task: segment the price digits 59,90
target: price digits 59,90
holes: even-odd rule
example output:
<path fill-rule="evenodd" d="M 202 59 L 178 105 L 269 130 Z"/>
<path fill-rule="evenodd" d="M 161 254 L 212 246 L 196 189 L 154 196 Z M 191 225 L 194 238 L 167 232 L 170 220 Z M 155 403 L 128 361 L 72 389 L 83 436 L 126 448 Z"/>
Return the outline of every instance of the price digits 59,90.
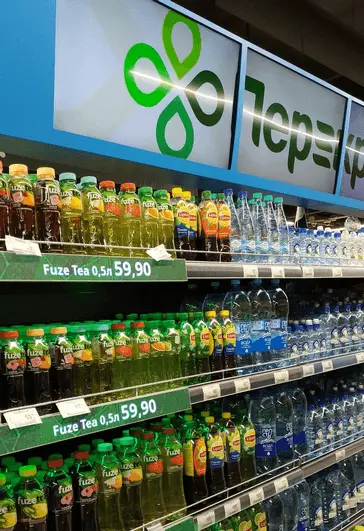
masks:
<path fill-rule="evenodd" d="M 116 277 L 129 277 L 133 278 L 138 277 L 151 277 L 151 265 L 147 262 L 139 262 L 131 263 L 127 261 L 113 261 L 114 272 Z"/>
<path fill-rule="evenodd" d="M 120 409 L 121 411 L 121 416 L 122 420 L 136 419 L 136 418 L 140 419 L 150 414 L 155 414 L 157 410 L 157 405 L 154 399 L 148 400 L 142 400 L 139 404 L 133 402 L 126 404 L 122 404 Z"/>

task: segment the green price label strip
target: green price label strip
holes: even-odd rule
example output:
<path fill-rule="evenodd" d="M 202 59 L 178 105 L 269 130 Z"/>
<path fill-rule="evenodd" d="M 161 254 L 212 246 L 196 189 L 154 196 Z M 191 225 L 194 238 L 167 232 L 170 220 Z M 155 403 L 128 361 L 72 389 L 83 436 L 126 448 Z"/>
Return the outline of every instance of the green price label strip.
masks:
<path fill-rule="evenodd" d="M 57 254 L 44 255 L 40 257 L 34 256 L 17 255 L 10 252 L 1 251 L 0 256 L 0 281 L 12 281 L 16 280 L 27 281 L 98 281 L 103 282 L 118 281 L 131 282 L 170 281 L 187 281 L 185 260 L 166 260 L 158 262 L 152 259 L 136 258 L 127 258 Z"/>
<path fill-rule="evenodd" d="M 49 415 L 42 418 L 41 424 L 10 430 L 7 424 L 0 424 L 0 454 L 4 455 L 30 448 L 57 442 L 99 432 L 105 430 L 130 424 L 191 408 L 187 387 L 162 393 L 135 398 L 92 407 L 90 414 L 65 419 L 59 414 Z"/>

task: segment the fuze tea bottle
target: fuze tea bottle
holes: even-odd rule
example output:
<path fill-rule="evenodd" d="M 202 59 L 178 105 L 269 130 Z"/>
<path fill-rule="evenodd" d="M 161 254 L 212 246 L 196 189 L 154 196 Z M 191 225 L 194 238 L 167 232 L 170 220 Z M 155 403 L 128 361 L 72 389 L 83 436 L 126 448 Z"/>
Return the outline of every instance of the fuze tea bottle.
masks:
<path fill-rule="evenodd" d="M 134 381 L 135 385 L 141 385 L 150 382 L 150 374 L 149 370 L 150 356 L 150 340 L 145 330 L 145 324 L 141 321 L 135 321 L 130 324 L 133 332 L 132 345 L 132 353 L 134 377 Z M 143 394 L 143 388 L 139 391 Z"/>
<path fill-rule="evenodd" d="M 97 510 L 98 482 L 96 472 L 88 459 L 90 453 L 77 450 L 74 454 L 75 461 L 70 470 L 72 480 L 74 496 L 74 504 L 72 514 L 72 523 L 73 531 L 98 531 Z"/>
<path fill-rule="evenodd" d="M 46 523 L 48 511 L 44 487 L 43 483 L 38 480 L 36 476 L 37 472 L 37 468 L 33 465 L 19 467 L 19 479 L 15 487 L 15 497 L 17 508 L 17 520 L 18 518 L 17 530 L 22 531 L 47 531 L 47 523 Z"/>
<path fill-rule="evenodd" d="M 186 202 L 183 198 L 182 193 L 182 189 L 178 187 L 172 189 L 172 196 L 171 203 L 173 207 L 175 230 L 175 247 L 177 251 L 177 258 L 185 258 L 186 251 L 190 251 L 191 249 L 188 236 L 189 220 L 189 213 Z"/>
<path fill-rule="evenodd" d="M 61 199 L 59 182 L 55 180 L 55 172 L 54 168 L 42 167 L 37 169 L 37 175 L 38 179 L 35 186 L 35 203 L 36 225 L 37 239 L 43 242 L 50 242 L 40 244 L 42 252 L 58 252 L 62 251 L 61 245 L 50 245 L 61 242 Z"/>
<path fill-rule="evenodd" d="M 191 376 L 196 375 L 197 371 L 196 366 L 196 337 L 194 328 L 188 320 L 188 313 L 178 313 L 177 317 L 179 321 L 179 328 L 181 343 L 181 368 L 183 376 Z M 185 380 L 186 385 L 193 383 L 189 378 Z"/>
<path fill-rule="evenodd" d="M 221 325 L 223 337 L 223 361 L 225 369 L 236 369 L 236 332 L 234 324 L 229 316 L 229 310 L 221 310 L 220 313 Z M 226 373 L 227 377 L 235 376 L 235 371 L 230 371 Z"/>
<path fill-rule="evenodd" d="M 132 390 L 124 391 L 123 388 L 134 386 L 133 377 L 132 340 L 130 326 L 130 321 L 123 323 L 113 323 L 111 326 L 115 350 L 115 357 L 113 361 L 112 376 L 112 388 L 121 390 L 114 394 L 115 398 L 118 399 L 134 396 L 135 392 Z"/>
<path fill-rule="evenodd" d="M 115 246 L 122 246 L 121 219 L 121 207 L 120 200 L 116 193 L 114 181 L 102 181 L 99 185 L 104 205 L 104 236 L 108 254 L 119 256 L 121 255 L 122 249 L 115 248 Z"/>
<path fill-rule="evenodd" d="M 222 356 L 223 352 L 223 335 L 221 327 L 219 323 L 216 318 L 216 311 L 206 311 L 205 314 L 207 319 L 207 323 L 212 337 L 213 343 L 213 350 L 211 355 L 210 360 L 211 371 L 215 373 L 211 376 L 213 380 L 221 379 L 223 375 L 221 372 L 215 372 L 223 370 L 223 360 Z"/>
<path fill-rule="evenodd" d="M 231 213 L 230 208 L 225 199 L 224 193 L 218 193 L 217 196 L 218 201 L 217 204 L 218 228 L 217 233 L 217 243 L 218 249 L 221 253 L 220 258 L 221 262 L 231 262 L 230 245 L 231 223 Z"/>
<path fill-rule="evenodd" d="M 20 164 L 14 164 L 9 166 L 9 170 L 10 178 L 9 182 L 10 204 L 10 233 L 12 236 L 24 239 L 34 239 L 35 235 L 35 204 L 33 187 L 28 177 L 28 169 L 26 165 Z"/>
<path fill-rule="evenodd" d="M 99 378 L 100 392 L 111 391 L 112 389 L 112 377 L 113 363 L 115 356 L 115 347 L 114 342 L 110 334 L 110 325 L 106 323 L 93 323 L 92 328 L 93 334 L 91 342 L 93 355 L 95 359 L 95 367 L 92 368 L 96 372 L 95 379 Z M 108 394 L 103 396 L 102 400 L 107 401 L 113 400 L 111 394 Z"/>
<path fill-rule="evenodd" d="M 91 342 L 87 336 L 86 327 L 81 325 L 68 325 L 68 335 L 73 347 L 73 355 L 74 359 L 73 372 L 73 378 L 74 392 L 75 396 L 82 395 L 87 395 L 93 393 L 92 384 L 92 365 L 93 363 L 92 348 Z"/>
<path fill-rule="evenodd" d="M 83 227 L 84 243 L 88 244 L 85 251 L 89 254 L 101 255 L 106 254 L 104 235 L 104 204 L 102 196 L 97 187 L 97 179 L 93 176 L 86 176 L 81 178 L 81 189 L 83 209 Z"/>
<path fill-rule="evenodd" d="M 215 422 L 214 417 L 210 416 L 205 419 L 208 430 L 206 434 L 207 456 L 208 456 L 207 463 L 207 482 L 210 496 L 220 492 L 226 490 L 226 484 L 224 470 L 224 447 L 222 435 L 219 427 Z"/>
<path fill-rule="evenodd" d="M 183 485 L 183 473 L 184 467 L 183 448 L 177 436 L 173 427 L 163 428 L 163 437 L 160 442 L 162 452 L 163 464 L 163 485 L 164 501 L 167 514 L 176 513 L 167 518 L 169 521 L 179 519 L 186 515 L 186 502 Z"/>
<path fill-rule="evenodd" d="M 191 200 L 191 191 L 184 191 L 182 195 L 186 202 L 187 208 L 189 214 L 188 229 L 188 239 L 191 252 L 187 253 L 185 257 L 188 260 L 195 260 L 197 253 L 195 252 L 197 248 L 198 221 L 199 214 L 197 205 Z"/>
<path fill-rule="evenodd" d="M 82 220 L 82 216 L 83 212 L 81 192 L 76 185 L 76 175 L 73 173 L 63 173 L 59 175 L 61 199 L 61 227 L 62 241 L 65 243 L 74 244 L 76 245 L 64 245 L 64 251 L 70 254 L 79 253 L 84 253 L 85 251 L 82 245 L 83 241 Z"/>
<path fill-rule="evenodd" d="M 120 188 L 122 211 L 122 245 L 128 248 L 123 250 L 123 256 L 137 257 L 141 257 L 145 255 L 142 249 L 141 233 L 142 229 L 141 206 L 140 200 L 136 193 L 136 187 L 134 183 L 123 183 Z"/>
<path fill-rule="evenodd" d="M 142 511 L 145 524 L 153 520 L 162 519 L 165 513 L 165 509 L 163 497 L 162 479 L 163 473 L 163 462 L 161 452 L 159 447 L 155 441 L 155 436 L 153 432 L 143 432 L 142 437 L 141 454 L 143 471 L 142 494 Z"/>
<path fill-rule="evenodd" d="M 1 372 L 2 376 L 1 395 L 2 409 L 14 408 L 26 405 L 24 378 L 24 374 L 26 363 L 25 351 L 18 339 L 20 334 L 15 330 L 0 331 L 1 345 Z"/>
<path fill-rule="evenodd" d="M 217 210 L 217 206 L 211 198 L 211 191 L 202 191 L 202 200 L 199 206 L 201 224 L 200 231 L 200 242 L 201 250 L 205 251 L 204 259 L 210 261 L 219 261 L 220 259 L 219 253 L 215 252 L 218 250 L 217 245 L 218 217 Z"/>
<path fill-rule="evenodd" d="M 140 456 L 136 453 L 135 446 L 136 440 L 132 437 L 123 437 L 119 439 L 120 450 L 119 457 L 122 478 L 121 501 L 122 512 L 125 528 L 127 531 L 143 525 L 143 517 L 141 505 L 142 501 L 141 496 L 141 487 L 143 478 L 143 474 Z"/>
<path fill-rule="evenodd" d="M 164 244 L 169 253 L 171 254 L 172 258 L 176 258 L 175 246 L 174 239 L 174 222 L 173 209 L 171 204 L 168 198 L 168 194 L 166 190 L 158 190 L 154 192 L 154 196 L 156 200 L 159 214 L 158 229 L 158 239 L 160 244 Z"/>
<path fill-rule="evenodd" d="M 73 346 L 67 335 L 67 328 L 62 326 L 58 327 L 54 327 L 50 329 L 51 338 L 50 341 L 51 365 L 50 375 L 51 379 L 52 394 L 53 400 L 57 400 L 74 396 L 73 385 L 73 379 L 72 368 L 74 363 L 73 352 Z"/>
<path fill-rule="evenodd" d="M 52 401 L 51 394 L 50 374 L 51 360 L 49 346 L 44 337 L 44 330 L 39 328 L 28 328 L 26 331 L 26 338 L 25 342 L 26 356 L 25 388 L 27 404 L 34 404 L 42 402 L 48 402 Z M 51 405 L 46 405 L 38 409 L 41 414 L 46 414 L 51 412 Z"/>
<path fill-rule="evenodd" d="M 53 454 L 48 460 L 48 465 L 49 471 L 45 476 L 44 480 L 46 489 L 46 495 L 48 507 L 48 516 L 47 521 L 48 525 L 48 529 L 58 531 L 72 531 L 72 511 L 74 500 L 74 495 L 71 477 L 66 473 L 63 467 L 63 458 L 58 454 Z"/>
<path fill-rule="evenodd" d="M 162 332 L 160 331 L 161 321 L 153 320 L 146 323 L 147 332 L 149 337 L 150 345 L 149 373 L 151 382 L 158 382 L 168 380 L 169 377 L 166 371 L 168 364 L 165 359 L 165 344 Z M 151 387 L 151 392 L 166 389 L 165 383 L 160 385 Z"/>
<path fill-rule="evenodd" d="M 222 419 L 220 424 L 224 445 L 224 458 L 225 466 L 224 464 L 226 483 L 228 488 L 236 486 L 242 482 L 240 471 L 241 445 L 240 434 L 238 429 L 232 420 L 230 412 L 222 412 Z"/>
<path fill-rule="evenodd" d="M 206 323 L 203 319 L 203 312 L 195 312 L 193 326 L 195 330 L 196 344 L 196 364 L 197 374 L 203 374 L 207 373 L 205 376 L 202 376 L 198 379 L 202 382 L 210 381 L 211 377 L 209 376 L 210 370 L 210 354 L 212 354 L 213 346 L 213 339 L 210 331 Z"/>
<path fill-rule="evenodd" d="M 99 485 L 99 490 L 97 502 L 98 506 L 98 521 L 100 531 L 123 531 L 124 527 L 121 512 L 120 496 L 122 485 L 122 478 L 120 470 L 120 464 L 113 452 L 113 447 L 111 443 L 103 443 L 98 445 L 98 452 L 96 462 L 96 468 Z"/>
<path fill-rule="evenodd" d="M 181 369 L 180 352 L 181 348 L 180 337 L 179 331 L 177 330 L 175 320 L 169 319 L 164 321 L 165 335 L 164 333 L 165 343 L 165 351 L 166 356 L 165 360 L 166 376 L 170 379 L 175 379 L 181 377 Z M 176 383 L 177 387 L 180 383 Z"/>
<path fill-rule="evenodd" d="M 185 430 L 182 440 L 183 445 L 184 467 L 184 488 L 187 504 L 188 505 L 203 501 L 208 495 L 206 479 L 206 463 L 207 459 L 206 448 L 206 442 L 201 432 L 196 426 L 195 421 L 186 421 Z"/>
<path fill-rule="evenodd" d="M 0 239 L 5 239 L 5 236 L 10 234 L 10 197 L 8 181 L 3 174 L 3 165 L 1 160 L 0 162 Z M 0 240 L 0 249 L 5 251 L 5 242 Z"/>
<path fill-rule="evenodd" d="M 0 531 L 13 531 L 14 528 L 17 522 L 17 516 L 15 500 L 13 490 L 11 483 L 7 484 L 7 479 L 5 474 L 0 474 Z"/>
<path fill-rule="evenodd" d="M 152 194 L 153 190 L 151 187 L 146 186 L 139 188 L 138 193 L 141 202 L 142 214 L 142 225 L 141 232 L 142 246 L 145 248 L 153 248 L 159 245 L 159 213 L 157 204 Z"/>

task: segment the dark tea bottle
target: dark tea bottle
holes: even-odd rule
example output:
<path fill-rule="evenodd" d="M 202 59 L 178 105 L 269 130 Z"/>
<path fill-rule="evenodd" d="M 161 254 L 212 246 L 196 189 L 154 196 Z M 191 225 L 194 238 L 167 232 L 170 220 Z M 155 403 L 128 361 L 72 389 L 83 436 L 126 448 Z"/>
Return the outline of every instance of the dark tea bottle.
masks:
<path fill-rule="evenodd" d="M 51 384 L 53 401 L 55 400 L 72 397 L 74 393 L 73 390 L 73 379 L 72 368 L 74 363 L 73 350 L 73 346 L 71 342 L 67 337 L 67 328 L 62 326 L 58 327 L 50 328 L 51 339 L 50 340 L 51 366 Z"/>
<path fill-rule="evenodd" d="M 9 166 L 9 170 L 10 178 L 9 182 L 10 204 L 10 235 L 23 239 L 34 239 L 35 235 L 35 205 L 33 187 L 28 177 L 28 169 L 26 165 L 20 164 L 14 164 Z"/>
<path fill-rule="evenodd" d="M 36 222 L 37 239 L 43 242 L 61 242 L 61 237 L 60 221 L 61 217 L 61 199 L 59 182 L 55 180 L 55 170 L 52 168 L 42 167 L 37 169 L 37 175 L 38 179 L 35 188 L 35 200 Z M 61 245 L 51 245 L 47 243 L 41 243 L 41 248 L 42 252 L 61 252 Z"/>

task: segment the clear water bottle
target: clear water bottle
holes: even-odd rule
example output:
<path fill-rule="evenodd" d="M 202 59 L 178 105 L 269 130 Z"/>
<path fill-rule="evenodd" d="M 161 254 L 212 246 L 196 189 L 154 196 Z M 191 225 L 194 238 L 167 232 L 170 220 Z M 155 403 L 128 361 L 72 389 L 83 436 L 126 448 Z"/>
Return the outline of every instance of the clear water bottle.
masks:
<path fill-rule="evenodd" d="M 350 304 L 342 304 L 339 313 L 337 314 L 338 324 L 338 329 L 340 345 L 340 354 L 346 354 L 350 353 L 352 341 L 351 340 L 351 331 L 350 320 L 351 308 Z"/>
<path fill-rule="evenodd" d="M 319 254 L 319 264 L 324 265 L 325 263 L 325 242 L 324 231 L 323 226 L 318 226 L 317 229 L 316 236 Z"/>
<path fill-rule="evenodd" d="M 356 486 L 353 466 L 352 459 L 348 458 L 340 462 L 339 465 L 340 470 L 345 477 L 349 487 L 349 506 L 351 515 L 356 513 L 358 503 L 357 498 Z"/>
<path fill-rule="evenodd" d="M 357 502 L 358 502 L 357 509 L 360 510 L 364 508 L 364 450 L 356 454 L 351 460 L 353 467 L 356 486 Z"/>
<path fill-rule="evenodd" d="M 314 235 L 313 240 L 313 264 L 316 265 L 320 265 L 321 263 L 321 256 L 320 252 L 321 252 L 320 246 L 321 242 L 320 236 L 318 234 L 318 230 L 314 230 L 316 231 L 313 231 Z"/>
<path fill-rule="evenodd" d="M 353 441 L 354 437 L 356 421 L 356 409 L 355 404 L 352 399 L 348 394 L 348 389 L 345 383 L 342 387 L 343 390 L 341 398 L 343 410 L 344 431 L 345 439 L 345 444 Z"/>
<path fill-rule="evenodd" d="M 255 247 L 255 241 L 254 228 L 252 216 L 247 198 L 247 192 L 242 190 L 239 194 L 239 207 L 237 208 L 237 212 L 241 230 L 241 235 L 242 257 L 243 261 L 248 262 L 254 261 L 254 256 L 256 252 Z"/>
<path fill-rule="evenodd" d="M 326 351 L 326 336 L 321 334 L 320 326 L 320 322 L 318 318 L 314 318 L 313 321 L 313 359 L 318 359 L 322 357 L 321 349 L 324 345 Z"/>
<path fill-rule="evenodd" d="M 310 527 L 310 531 L 324 531 L 323 516 L 323 495 L 321 487 L 320 479 L 316 475 L 308 478 L 309 488 L 310 486 L 309 497 L 309 511 Z"/>
<path fill-rule="evenodd" d="M 293 427 L 293 445 L 296 454 L 301 456 L 307 453 L 306 425 L 307 423 L 307 399 L 303 390 L 299 386 L 294 386 L 291 390 L 292 403 L 293 409 L 292 419 Z"/>
<path fill-rule="evenodd" d="M 271 361 L 270 351 L 271 347 L 271 328 L 272 306 L 271 299 L 267 291 L 263 288 L 261 279 L 256 279 L 250 283 L 251 290 L 248 294 L 252 308 L 251 328 L 252 348 L 252 361 L 253 365 L 263 365 L 262 369 L 267 368 L 267 364 Z"/>
<path fill-rule="evenodd" d="M 325 452 L 330 451 L 334 448 L 334 417 L 333 412 L 330 406 L 330 403 L 327 404 L 323 401 L 319 401 L 319 406 L 322 413 L 323 426 L 324 434 L 324 448 L 323 448 Z"/>
<path fill-rule="evenodd" d="M 330 399 L 331 406 L 333 414 L 334 438 L 334 449 L 342 445 L 342 439 L 344 435 L 344 413 L 342 401 L 341 401 L 337 385 L 332 386 L 332 395 Z"/>
<path fill-rule="evenodd" d="M 303 354 L 303 361 L 309 361 L 313 359 L 314 359 L 313 350 L 314 352 L 314 340 L 313 323 L 311 319 L 307 319 L 305 322 L 305 328 Z"/>
<path fill-rule="evenodd" d="M 330 312 L 330 306 L 327 304 L 323 307 L 321 315 L 320 313 L 319 318 L 321 324 L 321 328 L 326 337 L 326 355 L 329 356 L 332 354 L 332 326 L 336 324 L 336 335 L 337 333 L 337 321 L 332 315 Z"/>
<path fill-rule="evenodd" d="M 357 397 L 359 401 L 360 405 L 358 405 L 358 409 L 360 409 L 362 418 L 361 432 L 362 431 L 364 430 L 364 385 L 359 383 L 357 393 Z M 359 425 L 358 427 L 358 432 L 359 430 Z"/>
<path fill-rule="evenodd" d="M 293 365 L 298 363 L 300 353 L 299 350 L 299 343 L 297 335 L 294 330 L 293 326 L 287 326 L 287 343 L 286 358 L 285 365 Z"/>
<path fill-rule="evenodd" d="M 273 195 L 264 195 L 265 211 L 265 216 L 267 225 L 268 233 L 268 245 L 269 263 L 279 263 L 280 254 L 279 241 L 279 236 L 276 215 L 273 204 Z"/>
<path fill-rule="evenodd" d="M 290 232 L 289 232 L 286 218 L 283 205 L 283 197 L 275 197 L 274 201 L 276 216 L 278 232 L 279 246 L 279 263 L 290 263 L 291 261 L 288 256 L 289 251 L 290 247 Z"/>
<path fill-rule="evenodd" d="M 307 424 L 306 432 L 307 440 L 307 447 L 309 456 L 313 457 L 317 457 L 323 453 L 322 449 L 324 445 L 324 431 L 323 420 L 321 412 L 316 410 L 314 404 L 310 404 L 308 407 Z"/>
<path fill-rule="evenodd" d="M 221 285 L 219 281 L 211 281 L 209 291 L 205 297 L 202 304 L 202 310 L 204 314 L 208 311 L 215 311 L 218 316 L 220 315 L 220 311 L 223 309 L 222 306 L 225 295 L 221 289 Z"/>
<path fill-rule="evenodd" d="M 351 405 L 349 410 L 353 412 L 353 429 L 352 431 L 354 440 L 356 437 L 357 439 L 358 427 L 358 416 L 361 420 L 361 414 L 360 405 L 361 405 L 356 395 L 355 388 L 353 385 L 350 385 L 348 395 L 348 401 L 349 401 Z M 359 410 L 358 408 L 359 405 Z"/>
<path fill-rule="evenodd" d="M 324 264 L 327 265 L 332 265 L 332 246 L 333 248 L 331 229 L 329 228 L 325 228 L 324 235 Z"/>
<path fill-rule="evenodd" d="M 305 244 L 305 260 L 306 264 L 311 265 L 314 263 L 314 244 L 315 246 L 314 234 L 313 230 L 308 230 L 306 231 Z"/>
<path fill-rule="evenodd" d="M 306 241 L 307 229 L 305 228 L 299 228 L 298 231 L 298 235 L 300 246 L 300 263 L 302 264 L 306 264 L 307 262 L 306 249 Z"/>
<path fill-rule="evenodd" d="M 337 505 L 337 514 L 338 522 L 341 522 L 345 520 L 350 517 L 350 508 L 349 504 L 350 496 L 350 490 L 349 483 L 345 477 L 341 472 L 338 465 L 334 465 L 329 473 L 328 478 L 331 482 L 335 489 L 335 493 Z"/>
<path fill-rule="evenodd" d="M 349 246 L 350 240 L 350 236 L 348 230 L 344 229 L 341 233 L 340 246 L 340 260 L 342 265 L 350 265 L 350 244 Z"/>
<path fill-rule="evenodd" d="M 254 202 L 253 206 L 252 215 L 254 225 L 254 229 L 256 246 L 256 253 L 258 257 L 259 262 L 263 263 L 267 263 L 268 259 L 268 229 L 267 224 L 265 219 L 265 215 L 262 203 L 262 193 L 255 193 L 253 196 Z"/>
<path fill-rule="evenodd" d="M 324 472 L 321 477 L 323 492 L 323 514 L 324 524 L 329 530 L 337 525 L 338 525 L 337 502 L 336 491 L 336 487 L 335 483 L 330 475 L 327 475 L 327 472 Z"/>
<path fill-rule="evenodd" d="M 364 315 L 362 309 L 362 301 L 360 300 L 354 304 L 353 313 L 355 314 L 357 325 L 358 344 L 356 346 L 358 351 L 363 349 L 363 341 L 364 337 L 363 333 L 364 329 Z"/>
<path fill-rule="evenodd" d="M 283 531 L 297 531 L 298 527 L 298 497 L 296 489 L 292 487 L 284 491 L 279 494 L 283 504 L 283 508 L 284 520 Z"/>
<path fill-rule="evenodd" d="M 253 394 L 249 404 L 249 417 L 255 428 L 256 434 L 256 441 L 255 454 L 258 474 L 262 474 L 273 470 L 278 467 L 278 462 L 276 444 L 276 411 L 273 396 L 263 390 Z"/>
<path fill-rule="evenodd" d="M 267 530 L 272 531 L 283 531 L 284 515 L 283 503 L 279 495 L 276 495 L 263 502 L 263 505 L 266 513 L 267 523 Z"/>
<path fill-rule="evenodd" d="M 363 265 L 364 255 L 364 229 L 360 229 L 357 233 L 357 257 L 358 265 L 361 266 Z"/>
<path fill-rule="evenodd" d="M 300 264 L 300 241 L 299 236 L 297 230 L 293 227 L 289 227 L 290 245 L 290 262 L 296 264 Z"/>
<path fill-rule="evenodd" d="M 298 499 L 298 531 L 310 531 L 310 522 L 309 518 L 310 508 L 310 488 L 308 482 L 304 480 L 294 487 L 296 491 Z"/>
<path fill-rule="evenodd" d="M 352 231 L 349 236 L 348 243 L 348 253 L 350 261 L 350 265 L 357 265 L 358 256 L 357 241 L 357 236 L 356 232 Z"/>
<path fill-rule="evenodd" d="M 225 200 L 230 209 L 231 215 L 231 221 L 230 244 L 230 248 L 232 260 L 234 262 L 242 261 L 242 245 L 241 228 L 239 220 L 233 199 L 233 190 L 230 188 L 224 190 Z"/>
<path fill-rule="evenodd" d="M 340 256 L 341 248 L 341 235 L 340 231 L 335 231 L 333 236 L 332 253 L 332 261 L 333 265 L 340 265 L 341 263 L 341 254 Z"/>
<path fill-rule="evenodd" d="M 292 401 L 287 392 L 282 386 L 276 392 L 276 399 L 275 403 L 276 407 L 276 443 L 279 465 L 284 465 L 292 462 L 294 457 L 293 440 L 293 408 Z"/>
<path fill-rule="evenodd" d="M 279 279 L 272 279 L 268 290 L 271 300 L 272 307 L 271 322 L 271 360 L 278 362 L 278 366 L 283 366 L 287 363 L 285 361 L 287 350 L 287 332 L 289 309 L 289 301 L 285 291 L 281 288 Z"/>

